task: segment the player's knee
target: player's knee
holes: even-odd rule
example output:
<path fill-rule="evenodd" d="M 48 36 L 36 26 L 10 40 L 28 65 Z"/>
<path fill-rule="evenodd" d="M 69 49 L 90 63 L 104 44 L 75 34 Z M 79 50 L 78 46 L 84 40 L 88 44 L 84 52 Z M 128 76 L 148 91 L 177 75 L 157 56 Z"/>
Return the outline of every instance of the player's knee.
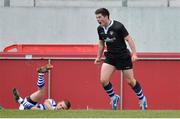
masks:
<path fill-rule="evenodd" d="M 42 91 L 42 96 L 43 96 L 47 93 L 45 91 Z"/>
<path fill-rule="evenodd" d="M 40 96 L 44 96 L 46 94 L 45 90 L 39 90 L 39 94 Z"/>
<path fill-rule="evenodd" d="M 100 81 L 103 86 L 107 85 L 109 82 L 109 80 L 104 78 L 101 78 Z"/>
<path fill-rule="evenodd" d="M 134 78 L 131 78 L 127 79 L 128 86 L 129 85 L 132 87 L 134 87 L 136 83 L 136 80 Z"/>
<path fill-rule="evenodd" d="M 40 92 L 38 95 L 38 97 L 44 97 L 45 95 L 45 93 L 44 92 Z"/>

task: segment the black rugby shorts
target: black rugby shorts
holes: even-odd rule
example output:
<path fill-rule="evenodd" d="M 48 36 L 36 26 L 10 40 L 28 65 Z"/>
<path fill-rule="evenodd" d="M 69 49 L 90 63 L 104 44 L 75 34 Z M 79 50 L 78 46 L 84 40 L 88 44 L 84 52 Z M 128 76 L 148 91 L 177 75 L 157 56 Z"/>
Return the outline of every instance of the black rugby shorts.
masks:
<path fill-rule="evenodd" d="M 120 57 L 116 57 L 114 58 L 110 57 L 106 57 L 105 61 L 104 62 L 111 65 L 115 66 L 117 70 L 125 70 L 132 69 L 133 68 L 132 59 L 131 61 L 131 56 L 129 55 L 125 55 L 127 56 Z"/>

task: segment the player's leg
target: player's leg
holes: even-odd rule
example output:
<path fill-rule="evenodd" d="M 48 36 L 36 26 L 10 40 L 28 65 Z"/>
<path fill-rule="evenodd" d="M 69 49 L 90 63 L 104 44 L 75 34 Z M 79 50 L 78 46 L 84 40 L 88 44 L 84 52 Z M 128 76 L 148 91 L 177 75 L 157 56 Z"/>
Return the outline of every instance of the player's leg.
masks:
<path fill-rule="evenodd" d="M 37 84 L 38 90 L 31 94 L 30 96 L 30 100 L 32 100 L 34 102 L 38 102 L 45 94 L 45 89 L 44 85 L 45 85 L 44 73 L 38 73 L 38 79 Z"/>
<path fill-rule="evenodd" d="M 44 74 L 54 66 L 51 65 L 47 65 L 40 67 L 38 70 L 38 79 L 37 84 L 38 90 L 30 95 L 31 96 L 24 98 L 26 99 L 23 99 L 20 97 L 18 92 L 17 89 L 14 88 L 13 90 L 13 94 L 15 99 L 20 105 L 20 107 L 23 107 L 25 109 L 31 109 L 45 94 L 45 86 L 44 88 L 45 83 L 44 78 Z"/>
<path fill-rule="evenodd" d="M 45 80 L 44 76 L 46 72 L 47 74 L 48 70 L 50 70 L 53 66 L 48 64 L 48 65 L 43 66 L 38 69 L 38 79 L 37 84 L 38 90 L 30 95 L 30 101 L 35 102 L 39 102 L 39 101 L 45 94 Z"/>
<path fill-rule="evenodd" d="M 20 96 L 18 90 L 15 88 L 13 88 L 13 94 L 15 101 L 19 103 L 20 105 L 23 101 L 23 100 Z"/>
<path fill-rule="evenodd" d="M 134 91 L 136 94 L 139 100 L 141 110 L 142 109 L 143 110 L 147 109 L 147 102 L 146 98 L 143 93 L 142 89 L 138 81 L 135 80 L 133 72 L 133 69 L 127 69 L 129 70 L 125 70 L 121 71 L 123 72 L 123 77 Z"/>
<path fill-rule="evenodd" d="M 19 96 L 19 93 L 17 89 L 15 87 L 13 90 L 14 99 L 16 100 L 16 103 L 17 101 L 20 105 L 19 109 L 30 109 L 34 106 L 35 106 L 38 101 L 45 95 L 44 79 L 44 75 L 43 73 L 39 73 L 38 76 L 38 81 L 37 83 L 38 89 L 37 91 L 33 93 L 29 96 L 24 99 Z"/>
<path fill-rule="evenodd" d="M 14 98 L 16 101 L 16 102 L 20 104 L 19 109 L 22 110 L 26 109 L 30 109 L 35 105 L 30 102 L 28 102 L 27 98 L 24 99 L 20 97 L 18 90 L 15 88 L 13 90 L 13 94 Z"/>
<path fill-rule="evenodd" d="M 111 99 L 112 107 L 113 110 L 117 110 L 116 109 L 118 105 L 117 104 L 119 100 L 119 96 L 115 94 L 114 89 L 113 91 L 113 87 L 110 81 L 110 79 L 115 70 L 115 67 L 112 65 L 105 63 L 103 63 L 101 69 L 101 73 L 100 80 L 104 88 L 104 89 Z"/>

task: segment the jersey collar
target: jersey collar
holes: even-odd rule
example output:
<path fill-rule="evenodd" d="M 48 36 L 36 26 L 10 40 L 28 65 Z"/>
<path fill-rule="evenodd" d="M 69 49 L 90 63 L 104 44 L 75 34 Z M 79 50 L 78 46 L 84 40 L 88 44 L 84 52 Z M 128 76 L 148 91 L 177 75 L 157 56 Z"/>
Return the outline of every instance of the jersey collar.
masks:
<path fill-rule="evenodd" d="M 113 25 L 114 21 L 115 20 L 109 20 L 112 22 L 106 27 L 103 26 L 103 28 L 106 35 L 108 31 L 111 26 Z"/>

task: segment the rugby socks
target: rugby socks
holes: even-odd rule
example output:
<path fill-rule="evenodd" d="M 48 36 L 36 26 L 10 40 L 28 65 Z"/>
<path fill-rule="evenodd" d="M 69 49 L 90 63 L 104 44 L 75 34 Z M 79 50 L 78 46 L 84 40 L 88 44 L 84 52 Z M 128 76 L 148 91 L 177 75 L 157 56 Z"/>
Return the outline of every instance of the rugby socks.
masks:
<path fill-rule="evenodd" d="M 20 97 L 19 96 L 18 103 L 21 104 L 22 104 L 24 100 Z"/>
<path fill-rule="evenodd" d="M 27 98 L 23 99 L 20 97 L 19 96 L 18 102 L 20 105 L 20 107 L 23 106 L 23 109 L 19 109 L 22 110 L 26 109 L 30 109 L 34 106 L 32 104 L 27 101 Z"/>
<path fill-rule="evenodd" d="M 104 87 L 105 90 L 111 99 L 115 96 L 115 92 L 114 91 L 111 83 L 109 81 L 109 84 Z"/>
<path fill-rule="evenodd" d="M 136 81 L 136 84 L 133 89 L 137 96 L 139 100 L 143 100 L 144 96 L 142 90 L 142 89 L 139 83 Z"/>
<path fill-rule="evenodd" d="M 45 83 L 44 78 L 44 73 L 38 73 L 38 77 L 37 86 L 40 88 L 44 87 Z"/>
<path fill-rule="evenodd" d="M 28 98 L 25 98 L 21 104 L 24 108 L 25 109 L 30 109 L 37 104 L 35 103 L 37 102 L 33 102 L 30 98 L 31 97 L 26 97 Z"/>

